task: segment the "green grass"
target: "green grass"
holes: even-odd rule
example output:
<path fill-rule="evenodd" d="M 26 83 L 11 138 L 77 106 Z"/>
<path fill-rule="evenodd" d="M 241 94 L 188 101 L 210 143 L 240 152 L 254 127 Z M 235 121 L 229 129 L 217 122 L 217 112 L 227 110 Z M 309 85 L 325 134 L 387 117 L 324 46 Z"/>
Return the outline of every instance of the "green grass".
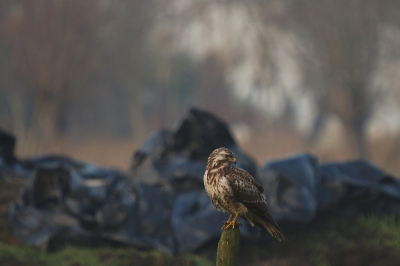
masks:
<path fill-rule="evenodd" d="M 43 265 L 72 266 L 85 265 L 89 266 L 94 265 L 98 266 L 107 265 L 117 266 L 122 265 L 153 265 L 157 266 L 170 265 L 179 265 L 208 266 L 213 264 L 200 256 L 190 255 L 185 255 L 173 256 L 162 253 L 158 251 L 141 251 L 137 249 L 129 247 L 125 248 L 115 248 L 105 247 L 93 249 L 91 248 L 73 247 L 69 246 L 58 252 L 49 253 L 35 249 L 37 248 L 22 246 L 11 246 L 0 242 L 0 265 L 6 266 L 11 265 L 15 266 L 22 265 Z"/>
<path fill-rule="evenodd" d="M 400 258 L 397 254 L 400 249 L 400 217 L 396 215 L 376 216 L 378 215 L 366 215 L 353 220 L 349 219 L 333 219 L 327 222 L 320 230 L 302 235 L 305 239 L 305 248 L 311 259 L 311 262 L 315 265 L 340 265 L 344 261 L 338 262 L 338 257 L 345 261 L 347 256 L 356 261 L 364 261 L 373 260 L 376 256 L 381 256 L 387 259 L 393 258 L 397 260 Z"/>
<path fill-rule="evenodd" d="M 308 238 L 315 244 L 322 244 L 339 245 L 348 248 L 352 248 L 361 245 L 368 247 L 380 247 L 393 248 L 400 251 L 400 217 L 395 215 L 378 216 L 374 215 L 369 215 L 367 216 L 362 216 L 355 220 L 343 219 L 335 219 L 328 222 L 325 228 L 320 232 L 312 232 Z"/>
<path fill-rule="evenodd" d="M 371 246 L 378 245 L 383 246 L 389 248 L 393 248 L 400 251 L 400 217 L 395 215 L 388 215 L 383 217 L 372 216 L 368 217 L 361 217 L 359 220 L 360 226 L 364 228 L 374 236 L 370 238 L 367 244 Z"/>
<path fill-rule="evenodd" d="M 259 262 L 263 262 L 266 265 L 294 265 L 298 266 L 309 265 L 325 266 L 348 265 L 354 266 L 377 265 L 399 265 L 400 257 L 400 216 L 394 215 L 379 216 L 377 215 L 367 215 L 354 219 L 337 218 L 330 215 L 319 218 L 301 230 L 297 230 L 293 232 L 286 230 L 286 241 L 280 242 L 271 239 L 259 245 L 246 246 L 241 248 L 241 261 L 247 265 L 265 265 Z"/>

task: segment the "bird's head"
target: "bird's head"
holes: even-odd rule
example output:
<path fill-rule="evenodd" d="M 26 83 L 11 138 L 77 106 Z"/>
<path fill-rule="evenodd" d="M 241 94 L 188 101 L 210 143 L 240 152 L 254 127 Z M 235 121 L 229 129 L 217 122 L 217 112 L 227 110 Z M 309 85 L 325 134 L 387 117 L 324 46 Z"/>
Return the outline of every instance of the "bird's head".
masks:
<path fill-rule="evenodd" d="M 208 159 L 208 164 L 218 168 L 220 167 L 224 167 L 229 166 L 233 163 L 237 164 L 236 163 L 236 159 L 232 151 L 226 148 L 222 147 L 215 150 L 211 153 Z"/>

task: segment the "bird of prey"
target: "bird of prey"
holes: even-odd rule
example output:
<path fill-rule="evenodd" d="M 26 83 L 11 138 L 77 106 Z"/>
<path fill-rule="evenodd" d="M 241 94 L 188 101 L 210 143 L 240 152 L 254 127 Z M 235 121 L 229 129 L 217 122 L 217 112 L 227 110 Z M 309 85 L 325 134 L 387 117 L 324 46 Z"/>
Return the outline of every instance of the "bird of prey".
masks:
<path fill-rule="evenodd" d="M 236 162 L 234 155 L 229 149 L 221 147 L 215 150 L 211 153 L 208 159 L 206 170 L 204 177 L 204 185 L 213 205 L 219 210 L 230 214 L 228 221 L 223 224 L 222 230 L 230 227 L 235 228 L 235 225 L 241 224 L 235 221 L 240 217 L 248 221 L 253 226 L 255 224 L 266 230 L 275 238 L 281 242 L 284 238 L 282 232 L 270 213 L 263 192 L 264 190 L 258 182 L 246 171 L 231 165 Z"/>

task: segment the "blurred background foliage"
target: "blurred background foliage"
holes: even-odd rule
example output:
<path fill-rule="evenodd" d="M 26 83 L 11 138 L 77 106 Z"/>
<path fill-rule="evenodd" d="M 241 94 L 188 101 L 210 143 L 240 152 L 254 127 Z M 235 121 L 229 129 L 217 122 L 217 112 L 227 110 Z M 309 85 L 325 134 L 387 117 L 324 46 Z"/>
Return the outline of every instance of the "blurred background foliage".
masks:
<path fill-rule="evenodd" d="M 145 0 L 9 0 L 0 2 L 0 126 L 16 134 L 18 139 L 17 154 L 22 157 L 45 153 L 61 153 L 115 167 L 126 168 L 130 154 L 154 130 L 161 127 L 171 127 L 189 106 L 201 107 L 214 113 L 228 122 L 241 147 L 260 163 L 302 151 L 309 151 L 318 155 L 321 161 L 343 160 L 364 157 L 393 173 L 400 173 L 400 92 L 398 88 L 400 73 L 400 2 L 392 0 L 325 0 L 213 1 L 177 0 L 167 1 Z"/>

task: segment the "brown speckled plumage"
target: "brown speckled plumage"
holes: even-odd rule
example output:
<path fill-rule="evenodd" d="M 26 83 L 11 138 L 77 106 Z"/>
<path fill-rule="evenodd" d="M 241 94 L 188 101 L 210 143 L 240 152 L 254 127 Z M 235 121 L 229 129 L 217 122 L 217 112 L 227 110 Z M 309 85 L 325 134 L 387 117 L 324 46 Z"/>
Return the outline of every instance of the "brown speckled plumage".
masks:
<path fill-rule="evenodd" d="M 245 219 L 253 225 L 255 224 L 265 229 L 274 237 L 280 241 L 284 239 L 282 232 L 270 213 L 263 193 L 264 189 L 261 186 L 249 173 L 242 169 L 236 167 L 231 164 L 236 161 L 232 152 L 226 148 L 220 148 L 213 151 L 210 155 L 208 159 L 206 171 L 204 177 L 204 182 L 205 188 L 210 198 L 212 203 L 218 210 L 230 213 L 231 217 L 235 216 L 233 222 L 229 219 L 227 224 L 232 223 L 228 226 L 223 225 L 225 229 L 230 226 L 234 227 L 237 217 Z"/>

